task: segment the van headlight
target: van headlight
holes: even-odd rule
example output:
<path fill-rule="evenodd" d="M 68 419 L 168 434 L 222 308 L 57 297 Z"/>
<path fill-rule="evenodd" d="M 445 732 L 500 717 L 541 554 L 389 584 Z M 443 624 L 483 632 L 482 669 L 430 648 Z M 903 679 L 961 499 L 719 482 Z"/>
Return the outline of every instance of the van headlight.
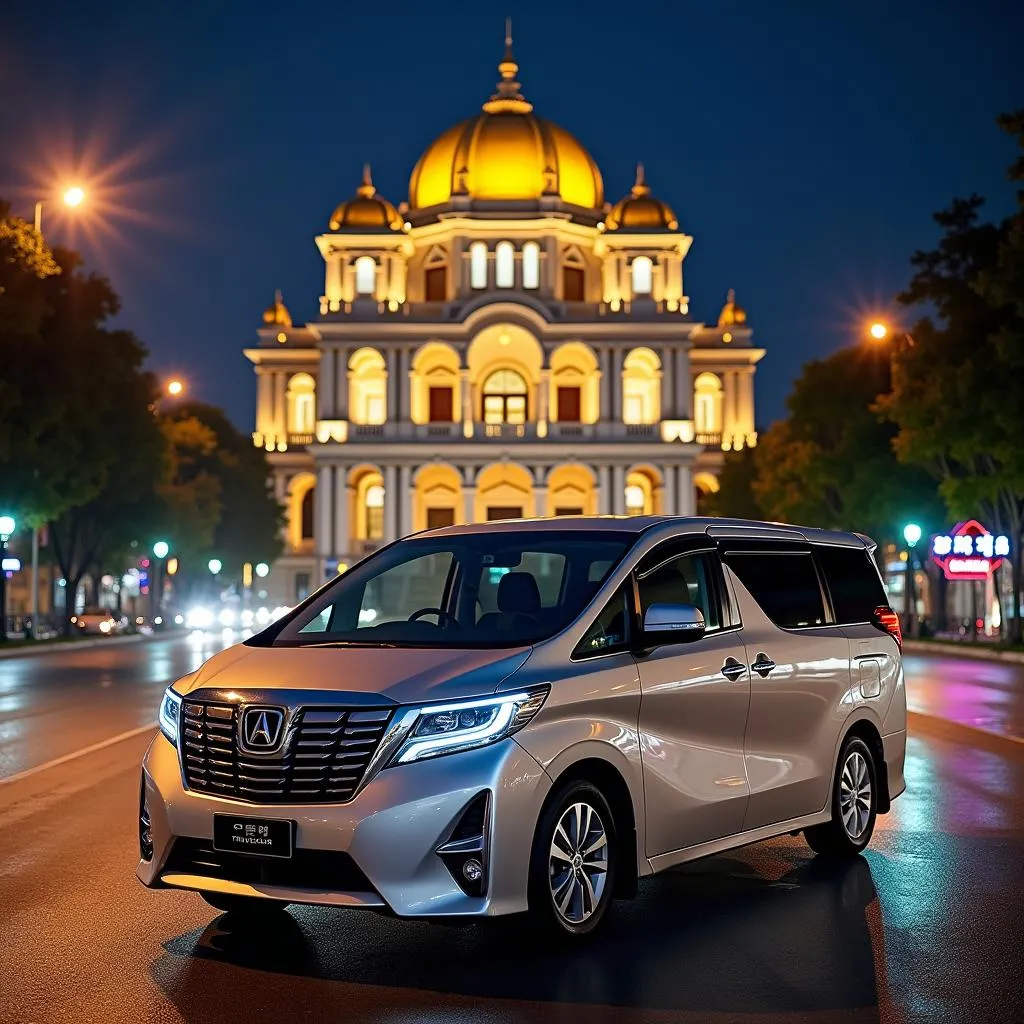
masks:
<path fill-rule="evenodd" d="M 161 700 L 158 716 L 159 725 L 162 733 L 172 744 L 177 745 L 178 727 L 182 698 L 169 686 L 165 691 Z"/>
<path fill-rule="evenodd" d="M 431 705 L 415 709 L 412 723 L 404 741 L 390 762 L 395 765 L 486 746 L 507 737 L 522 728 L 536 715 L 548 695 L 549 686 L 536 689 L 475 700 L 455 702 L 443 705 Z"/>

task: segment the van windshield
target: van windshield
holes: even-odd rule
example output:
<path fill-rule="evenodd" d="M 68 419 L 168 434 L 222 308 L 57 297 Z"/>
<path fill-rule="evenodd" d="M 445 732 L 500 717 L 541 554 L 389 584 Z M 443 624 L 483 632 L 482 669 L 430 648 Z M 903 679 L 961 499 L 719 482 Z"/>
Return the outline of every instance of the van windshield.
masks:
<path fill-rule="evenodd" d="M 560 631 L 582 612 L 610 571 L 616 566 L 635 538 L 615 532 L 497 531 L 447 536 L 414 538 L 392 545 L 338 578 L 330 588 L 284 619 L 272 642 L 274 646 L 349 645 L 447 648 L 510 647 L 533 644 Z"/>

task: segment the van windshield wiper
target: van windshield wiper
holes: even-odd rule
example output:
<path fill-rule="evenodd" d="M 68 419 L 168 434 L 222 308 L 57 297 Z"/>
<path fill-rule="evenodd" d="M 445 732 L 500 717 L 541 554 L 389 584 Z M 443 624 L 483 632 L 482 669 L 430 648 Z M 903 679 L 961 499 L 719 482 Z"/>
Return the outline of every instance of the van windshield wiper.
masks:
<path fill-rule="evenodd" d="M 314 643 L 300 643 L 295 646 L 307 647 L 326 648 L 344 647 L 359 648 L 396 648 L 401 645 L 393 642 L 380 641 L 376 642 L 362 641 L 339 640 Z"/>

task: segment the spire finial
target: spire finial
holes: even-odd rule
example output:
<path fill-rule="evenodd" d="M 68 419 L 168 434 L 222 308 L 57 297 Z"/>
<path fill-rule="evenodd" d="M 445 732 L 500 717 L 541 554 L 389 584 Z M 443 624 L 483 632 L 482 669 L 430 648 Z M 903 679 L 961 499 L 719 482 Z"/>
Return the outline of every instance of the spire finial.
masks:
<path fill-rule="evenodd" d="M 642 162 L 638 162 L 636 169 L 636 177 L 634 185 L 632 188 L 632 196 L 637 197 L 649 194 L 650 189 L 646 182 L 644 166 Z"/>
<path fill-rule="evenodd" d="M 526 113 L 532 110 L 532 105 L 528 103 L 522 95 L 517 77 L 519 66 L 514 58 L 512 38 L 512 18 L 507 16 L 505 24 L 505 47 L 503 57 L 498 66 L 500 77 L 496 92 L 483 107 L 485 111 L 493 113 L 504 111 Z"/>
<path fill-rule="evenodd" d="M 362 181 L 357 191 L 358 195 L 365 198 L 371 198 L 376 194 L 376 190 L 372 181 L 371 166 L 367 161 L 363 167 Z"/>
<path fill-rule="evenodd" d="M 282 292 L 280 288 L 275 289 L 275 305 L 283 305 L 283 301 Z"/>
<path fill-rule="evenodd" d="M 731 304 L 735 304 L 735 289 L 730 287 L 727 292 L 727 303 Z"/>

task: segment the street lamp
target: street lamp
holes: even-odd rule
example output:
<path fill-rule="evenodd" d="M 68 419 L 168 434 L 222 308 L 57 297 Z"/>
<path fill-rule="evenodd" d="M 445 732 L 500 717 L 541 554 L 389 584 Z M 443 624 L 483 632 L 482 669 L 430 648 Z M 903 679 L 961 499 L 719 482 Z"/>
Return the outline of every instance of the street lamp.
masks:
<path fill-rule="evenodd" d="M 883 341 L 889 336 L 889 327 L 884 323 L 876 321 L 871 324 L 868 332 L 872 339 L 879 341 Z"/>
<path fill-rule="evenodd" d="M 174 378 L 167 381 L 165 390 L 168 396 L 175 398 L 182 396 L 185 390 L 185 384 L 180 378 Z"/>
<path fill-rule="evenodd" d="M 223 564 L 221 560 L 217 558 L 211 558 L 208 562 L 208 569 L 213 576 L 219 575 L 223 568 Z"/>
<path fill-rule="evenodd" d="M 153 547 L 153 553 L 156 558 L 163 559 L 169 554 L 169 544 L 165 541 L 161 541 L 154 542 Z"/>
<path fill-rule="evenodd" d="M 164 586 L 163 572 L 164 568 L 163 561 L 169 553 L 169 544 L 163 540 L 159 540 L 153 543 L 152 550 L 154 559 L 150 593 L 151 616 L 155 627 L 161 611 Z"/>
<path fill-rule="evenodd" d="M 6 598 L 6 572 L 0 567 L 0 643 L 5 643 L 7 639 Z M 6 552 L 7 539 L 14 533 L 16 527 L 16 519 L 12 516 L 5 514 L 0 516 L 0 564 Z"/>
<path fill-rule="evenodd" d="M 912 637 L 916 635 L 916 611 L 914 549 L 921 539 L 923 534 L 922 528 L 918 523 L 910 522 L 903 527 L 903 536 L 906 546 L 906 566 L 904 596 L 904 617 L 908 634 Z"/>
<path fill-rule="evenodd" d="M 270 568 L 268 564 L 264 562 L 260 562 L 255 565 L 255 572 L 258 577 L 264 578 L 269 574 Z"/>

